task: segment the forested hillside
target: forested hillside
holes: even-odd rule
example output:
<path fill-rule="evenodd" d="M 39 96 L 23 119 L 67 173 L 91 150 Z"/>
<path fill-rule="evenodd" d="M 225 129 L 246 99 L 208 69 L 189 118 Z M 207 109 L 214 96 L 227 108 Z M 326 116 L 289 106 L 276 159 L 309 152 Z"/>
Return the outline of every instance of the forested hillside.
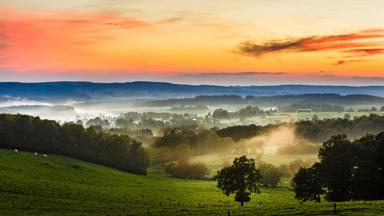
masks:
<path fill-rule="evenodd" d="M 112 167 L 122 170 L 142 174 L 146 174 L 146 170 L 149 163 L 149 159 L 147 154 L 139 142 L 127 136 L 119 135 L 113 135 L 102 132 L 98 132 L 92 127 L 86 129 L 80 125 L 72 123 L 66 123 L 61 125 L 54 121 L 46 120 L 42 120 L 38 117 L 34 117 L 23 115 L 0 114 L 0 148 L 13 149 L 65 155 L 84 160 Z"/>

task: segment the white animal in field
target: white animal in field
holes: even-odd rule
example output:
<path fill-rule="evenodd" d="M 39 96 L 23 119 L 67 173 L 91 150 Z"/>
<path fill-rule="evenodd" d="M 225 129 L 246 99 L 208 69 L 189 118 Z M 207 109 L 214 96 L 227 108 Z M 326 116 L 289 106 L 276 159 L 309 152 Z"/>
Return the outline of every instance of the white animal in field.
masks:
<path fill-rule="evenodd" d="M 16 152 L 18 152 L 18 150 L 16 149 L 13 150 Z"/>
<path fill-rule="evenodd" d="M 34 152 L 34 155 L 38 155 L 38 153 L 36 152 Z"/>
<path fill-rule="evenodd" d="M 44 157 L 47 157 L 47 154 L 43 154 Z"/>

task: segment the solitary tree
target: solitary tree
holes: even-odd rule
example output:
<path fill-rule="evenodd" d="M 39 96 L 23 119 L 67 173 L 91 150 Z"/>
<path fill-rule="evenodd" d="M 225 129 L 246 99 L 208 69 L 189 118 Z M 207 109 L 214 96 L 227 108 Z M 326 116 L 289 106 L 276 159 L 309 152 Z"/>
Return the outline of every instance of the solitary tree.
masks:
<path fill-rule="evenodd" d="M 252 159 L 248 159 L 245 155 L 235 159 L 232 165 L 224 168 L 219 171 L 215 177 L 218 183 L 217 186 L 219 188 L 228 196 L 234 193 L 235 195 L 235 201 L 240 202 L 242 206 L 251 199 L 250 197 L 251 193 L 259 193 L 258 183 L 262 177 L 259 171 L 255 166 L 255 161 Z"/>

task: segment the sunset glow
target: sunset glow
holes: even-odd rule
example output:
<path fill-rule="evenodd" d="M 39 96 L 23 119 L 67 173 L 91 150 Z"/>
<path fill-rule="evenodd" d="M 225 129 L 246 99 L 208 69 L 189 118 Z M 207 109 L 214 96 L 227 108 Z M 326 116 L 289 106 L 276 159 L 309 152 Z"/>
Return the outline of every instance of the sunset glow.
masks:
<path fill-rule="evenodd" d="M 64 3 L 53 4 L 46 0 L 30 1 L 22 0 L 18 1 L 0 0 L 0 80 L 6 81 L 10 80 L 35 81 L 34 76 L 41 76 L 43 80 L 87 80 L 98 81 L 106 77 L 111 81 L 128 81 L 141 79 L 160 80 L 168 80 L 178 82 L 205 83 L 210 82 L 242 84 L 291 83 L 294 79 L 298 83 L 327 83 L 334 79 L 336 83 L 341 83 L 345 80 L 361 79 L 351 84 L 379 84 L 384 82 L 384 13 L 377 9 L 384 6 L 383 1 L 372 1 L 368 4 L 364 1 L 357 0 L 349 1 L 335 0 L 329 5 L 328 1 L 303 1 L 299 0 L 273 1 L 262 0 L 237 2 L 233 1 L 176 1 L 168 0 L 160 2 L 151 0 L 113 1 L 68 0 Z M 228 80 L 221 75 L 221 81 L 205 75 L 214 73 L 227 73 L 234 77 Z M 247 74 L 246 80 L 241 72 L 262 72 L 265 74 Z"/>

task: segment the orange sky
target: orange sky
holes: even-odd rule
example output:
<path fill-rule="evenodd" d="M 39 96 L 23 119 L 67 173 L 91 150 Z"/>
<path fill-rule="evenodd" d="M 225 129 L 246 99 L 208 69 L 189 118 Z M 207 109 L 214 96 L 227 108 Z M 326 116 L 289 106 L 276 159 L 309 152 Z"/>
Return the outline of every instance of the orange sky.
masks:
<path fill-rule="evenodd" d="M 139 79 L 164 80 L 199 83 L 199 76 L 207 84 L 210 80 L 204 74 L 219 73 L 227 73 L 234 77 L 239 77 L 237 83 L 242 84 L 244 76 L 241 72 L 253 72 L 252 77 L 256 84 L 263 84 L 262 79 L 278 83 L 282 81 L 298 83 L 313 79 L 313 83 L 326 82 L 333 77 L 349 79 L 356 77 L 384 79 L 384 27 L 379 20 L 384 20 L 384 14 L 374 9 L 384 7 L 383 1 L 372 1 L 369 5 L 364 1 L 354 0 L 350 1 L 334 0 L 332 5 L 314 1 L 292 0 L 281 1 L 275 0 L 243 1 L 235 3 L 229 0 L 206 2 L 201 0 L 191 1 L 176 1 L 166 0 L 161 3 L 152 0 L 112 1 L 69 0 L 65 2 L 55 3 L 47 0 L 21 1 L 0 0 L 0 80 L 28 81 L 35 75 L 34 81 L 42 80 L 77 79 L 103 81 L 106 76 L 109 81 L 125 81 Z M 277 78 L 275 72 L 281 72 L 285 75 Z M 368 79 L 363 79 L 360 84 L 369 84 Z M 253 84 L 248 79 L 246 84 Z"/>

